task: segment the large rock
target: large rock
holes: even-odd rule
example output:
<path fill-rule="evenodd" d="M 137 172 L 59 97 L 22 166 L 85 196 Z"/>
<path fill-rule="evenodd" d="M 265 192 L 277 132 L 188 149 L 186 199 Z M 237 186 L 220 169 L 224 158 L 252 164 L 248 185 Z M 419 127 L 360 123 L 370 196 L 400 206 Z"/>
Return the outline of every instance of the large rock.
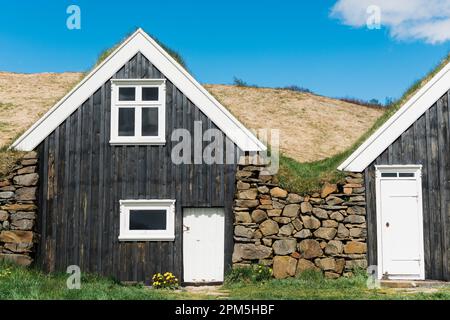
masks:
<path fill-rule="evenodd" d="M 350 237 L 355 238 L 365 238 L 367 234 L 366 229 L 360 228 L 351 228 L 350 231 Z"/>
<path fill-rule="evenodd" d="M 262 210 L 257 209 L 252 212 L 251 218 L 255 223 L 259 223 L 267 219 L 268 217 L 266 212 Z"/>
<path fill-rule="evenodd" d="M 0 232 L 0 242 L 11 243 L 32 243 L 33 241 L 33 232 L 29 231 L 4 231 Z"/>
<path fill-rule="evenodd" d="M 36 192 L 37 188 L 35 187 L 25 187 L 18 189 L 16 192 L 16 200 L 19 201 L 27 201 L 36 200 Z"/>
<path fill-rule="evenodd" d="M 257 231 L 254 231 L 253 235 L 253 239 L 262 239 L 263 237 L 263 236 L 260 230 L 255 230 Z"/>
<path fill-rule="evenodd" d="M 321 197 L 324 198 L 325 198 L 332 193 L 339 191 L 336 184 L 325 183 L 323 186 L 321 193 Z"/>
<path fill-rule="evenodd" d="M 36 205 L 32 204 L 7 204 L 1 207 L 0 208 L 1 209 L 9 211 L 33 211 L 37 209 Z"/>
<path fill-rule="evenodd" d="M 37 159 L 25 159 L 21 161 L 21 165 L 26 166 L 32 165 L 36 165 L 38 161 Z"/>
<path fill-rule="evenodd" d="M 356 196 L 350 197 L 349 201 L 352 202 L 359 202 L 357 203 L 365 202 L 365 197 L 360 195 L 358 196 Z"/>
<path fill-rule="evenodd" d="M 32 262 L 33 261 L 29 256 L 20 254 L 0 254 L 0 261 L 5 261 L 16 264 L 22 266 L 29 266 Z"/>
<path fill-rule="evenodd" d="M 258 206 L 259 205 L 259 201 L 257 200 L 237 200 L 236 199 L 235 204 L 237 207 L 248 208 L 254 208 Z"/>
<path fill-rule="evenodd" d="M 281 279 L 289 277 L 295 276 L 297 264 L 297 260 L 296 259 L 289 256 L 275 256 L 273 260 L 273 276 L 277 279 Z"/>
<path fill-rule="evenodd" d="M 18 211 L 20 212 L 15 212 L 11 214 L 10 218 L 12 219 L 10 220 L 30 219 L 35 219 L 36 217 L 36 213 L 34 212 L 26 212 Z"/>
<path fill-rule="evenodd" d="M 332 240 L 328 242 L 326 247 L 325 248 L 325 253 L 328 255 L 337 255 L 342 253 L 343 251 L 343 247 L 344 247 L 342 242 L 337 240 Z"/>
<path fill-rule="evenodd" d="M 278 235 L 282 237 L 287 236 L 291 236 L 294 230 L 294 229 L 293 225 L 289 223 L 289 224 L 284 225 L 281 227 L 280 227 Z"/>
<path fill-rule="evenodd" d="M 251 184 L 240 181 L 238 181 L 237 184 L 237 189 L 240 190 L 245 190 L 250 189 L 250 185 Z"/>
<path fill-rule="evenodd" d="M 299 251 L 302 255 L 302 257 L 306 259 L 310 259 L 322 256 L 323 252 L 320 245 L 318 241 L 311 239 L 307 239 L 302 241 L 301 241 L 298 246 Z"/>
<path fill-rule="evenodd" d="M 331 214 L 330 215 L 330 219 L 332 219 L 336 221 L 341 222 L 344 220 L 344 216 L 339 212 L 336 211 Z"/>
<path fill-rule="evenodd" d="M 296 247 L 297 243 L 295 239 L 284 239 L 282 240 L 276 240 L 273 244 L 273 248 L 275 256 L 276 255 L 288 255 L 296 251 Z"/>
<path fill-rule="evenodd" d="M 358 184 L 362 185 L 364 182 L 363 178 L 356 178 L 348 177 L 344 180 L 346 180 L 347 184 Z"/>
<path fill-rule="evenodd" d="M 273 217 L 280 216 L 282 212 L 282 210 L 280 209 L 271 209 L 267 211 L 269 217 Z"/>
<path fill-rule="evenodd" d="M 291 193 L 289 193 L 287 199 L 286 199 L 288 203 L 291 203 L 296 204 L 301 203 L 304 199 L 304 198 L 297 194 Z"/>
<path fill-rule="evenodd" d="M 247 244 L 243 244 L 239 243 L 235 244 L 232 258 L 234 264 L 243 260 L 258 260 L 268 258 L 272 255 L 272 249 L 263 245 Z"/>
<path fill-rule="evenodd" d="M 331 240 L 332 239 L 336 236 L 337 230 L 334 228 L 321 227 L 314 232 L 314 235 L 315 237 L 327 240 Z"/>
<path fill-rule="evenodd" d="M 272 220 L 266 220 L 260 224 L 260 229 L 263 235 L 265 236 L 277 234 L 279 232 L 279 228 L 278 223 Z"/>
<path fill-rule="evenodd" d="M 304 258 L 300 259 L 299 259 L 297 264 L 296 275 L 298 275 L 304 272 L 305 271 L 312 270 L 319 271 L 320 269 L 312 262 L 306 259 L 302 259 Z"/>
<path fill-rule="evenodd" d="M 366 211 L 364 207 L 356 206 L 352 206 L 347 209 L 347 213 L 350 215 L 366 215 Z"/>
<path fill-rule="evenodd" d="M 25 219 L 21 219 L 19 220 L 12 220 L 11 223 L 11 229 L 18 230 L 32 230 L 34 225 L 34 220 Z"/>
<path fill-rule="evenodd" d="M 271 202 L 271 203 L 274 209 L 283 209 L 285 206 L 285 204 L 278 201 L 274 201 L 276 200 L 272 201 Z"/>
<path fill-rule="evenodd" d="M 28 166 L 17 170 L 17 174 L 20 175 L 32 173 L 35 173 L 36 171 L 36 166 Z"/>
<path fill-rule="evenodd" d="M 284 216 L 291 217 L 297 217 L 300 209 L 300 205 L 296 204 L 289 204 L 284 207 L 282 215 Z"/>
<path fill-rule="evenodd" d="M 326 220 L 322 221 L 322 223 L 323 228 L 324 227 L 331 228 L 337 228 L 338 226 L 338 222 L 334 220 Z"/>
<path fill-rule="evenodd" d="M 336 266 L 334 270 L 336 273 L 341 274 L 343 271 L 345 267 L 346 262 L 345 259 L 341 258 L 342 259 L 338 259 L 334 260 L 336 261 Z"/>
<path fill-rule="evenodd" d="M 320 226 L 321 225 L 319 220 L 313 216 L 302 216 L 302 219 L 304 227 L 308 229 L 318 229 Z"/>
<path fill-rule="evenodd" d="M 360 215 L 349 215 L 344 219 L 344 223 L 359 224 L 365 223 L 365 217 Z"/>
<path fill-rule="evenodd" d="M 303 225 L 302 221 L 298 218 L 297 218 L 292 221 L 292 224 L 297 231 L 301 230 L 303 229 Z"/>
<path fill-rule="evenodd" d="M 0 222 L 2 222 L 8 219 L 9 216 L 7 211 L 0 210 Z"/>
<path fill-rule="evenodd" d="M 367 260 L 365 259 L 361 259 L 357 260 L 346 260 L 345 263 L 345 269 L 348 270 L 352 270 L 356 268 L 363 268 L 363 269 L 367 268 Z"/>
<path fill-rule="evenodd" d="M 4 248 L 12 252 L 17 253 L 28 253 L 32 251 L 33 245 L 32 243 L 5 243 Z"/>
<path fill-rule="evenodd" d="M 286 198 L 288 194 L 288 192 L 287 191 L 282 189 L 278 187 L 277 187 L 270 189 L 270 194 L 272 197 L 279 198 Z"/>
<path fill-rule="evenodd" d="M 253 236 L 254 230 L 241 225 L 236 225 L 235 228 L 234 232 L 235 236 L 245 238 L 249 238 L 250 240 Z"/>
<path fill-rule="evenodd" d="M 320 208 L 313 208 L 312 211 L 313 215 L 320 219 L 328 219 L 328 215 L 327 211 Z"/>
<path fill-rule="evenodd" d="M 14 197 L 14 192 L 10 191 L 3 191 L 5 192 L 0 192 L 0 199 L 10 199 Z"/>
<path fill-rule="evenodd" d="M 240 212 L 235 212 L 235 219 L 237 223 L 250 223 L 252 222 L 252 218 L 250 216 L 249 212 L 245 211 L 238 211 Z"/>
<path fill-rule="evenodd" d="M 39 177 L 37 173 L 28 173 L 30 174 L 19 175 L 14 177 L 13 180 L 16 185 L 27 186 L 34 186 L 36 185 L 38 181 L 38 177 Z"/>
<path fill-rule="evenodd" d="M 291 222 L 291 218 L 287 217 L 273 217 L 272 219 L 280 224 L 287 224 Z"/>
<path fill-rule="evenodd" d="M 367 247 L 366 243 L 354 241 L 349 241 L 344 247 L 344 252 L 347 254 L 359 254 L 366 253 L 367 251 Z"/>
<path fill-rule="evenodd" d="M 259 193 L 264 194 L 270 193 L 268 192 L 270 191 L 269 188 L 267 186 L 259 186 L 257 189 Z"/>
<path fill-rule="evenodd" d="M 326 203 L 331 206 L 335 206 L 340 204 L 344 202 L 344 200 L 338 197 L 334 196 L 330 196 L 326 198 Z"/>
<path fill-rule="evenodd" d="M 301 205 L 301 212 L 304 213 L 310 213 L 312 210 L 313 209 L 311 203 L 307 202 L 302 202 Z"/>
<path fill-rule="evenodd" d="M 334 258 L 326 257 L 328 258 L 318 259 L 315 262 L 315 263 L 320 269 L 326 271 L 335 270 L 336 268 L 336 262 Z"/>
<path fill-rule="evenodd" d="M 243 179 L 248 178 L 252 176 L 252 172 L 248 171 L 237 171 L 236 173 L 236 177 L 239 181 L 239 179 Z"/>
<path fill-rule="evenodd" d="M 26 153 L 22 158 L 23 159 L 37 159 L 38 154 L 37 153 L 36 151 L 30 151 Z"/>
<path fill-rule="evenodd" d="M 345 224 L 340 223 L 337 230 L 338 230 L 337 235 L 340 238 L 345 238 L 349 237 L 349 229 L 348 229 L 343 225 Z"/>
<path fill-rule="evenodd" d="M 311 237 L 312 235 L 311 231 L 308 229 L 303 229 L 298 232 L 294 234 L 295 239 L 296 238 L 305 239 Z"/>
<path fill-rule="evenodd" d="M 10 181 L 6 179 L 7 180 L 0 180 L 0 188 L 3 187 L 10 186 Z"/>

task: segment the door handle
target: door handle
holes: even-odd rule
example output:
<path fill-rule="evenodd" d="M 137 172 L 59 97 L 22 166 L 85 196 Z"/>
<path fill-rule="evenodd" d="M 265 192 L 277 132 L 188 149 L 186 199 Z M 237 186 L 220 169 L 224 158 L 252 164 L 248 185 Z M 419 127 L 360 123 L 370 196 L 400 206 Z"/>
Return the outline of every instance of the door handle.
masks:
<path fill-rule="evenodd" d="M 389 222 L 386 222 L 386 226 L 388 229 L 390 225 Z"/>
<path fill-rule="evenodd" d="M 186 226 L 183 224 L 183 231 L 189 231 L 190 229 L 190 227 Z"/>

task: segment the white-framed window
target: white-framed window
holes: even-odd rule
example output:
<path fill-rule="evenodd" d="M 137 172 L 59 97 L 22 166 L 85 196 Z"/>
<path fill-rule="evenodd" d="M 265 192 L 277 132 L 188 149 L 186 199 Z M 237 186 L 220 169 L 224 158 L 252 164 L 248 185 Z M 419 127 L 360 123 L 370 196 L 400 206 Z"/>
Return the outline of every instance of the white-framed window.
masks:
<path fill-rule="evenodd" d="M 175 237 L 175 200 L 120 200 L 120 228 L 119 241 L 173 241 Z"/>
<path fill-rule="evenodd" d="M 165 79 L 111 79 L 111 131 L 110 144 L 165 144 Z"/>

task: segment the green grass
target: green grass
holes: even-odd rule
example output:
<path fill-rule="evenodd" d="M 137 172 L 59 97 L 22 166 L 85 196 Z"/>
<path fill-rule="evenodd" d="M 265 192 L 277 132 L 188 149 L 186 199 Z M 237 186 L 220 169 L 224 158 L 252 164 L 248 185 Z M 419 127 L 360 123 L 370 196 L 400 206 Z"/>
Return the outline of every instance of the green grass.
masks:
<path fill-rule="evenodd" d="M 319 191 L 323 182 L 327 181 L 333 183 L 342 180 L 344 174 L 336 168 L 367 139 L 371 135 L 389 119 L 394 113 L 398 111 L 403 104 L 446 65 L 450 62 L 450 53 L 434 68 L 423 78 L 413 83 L 400 98 L 387 107 L 382 116 L 373 124 L 371 128 L 354 143 L 350 148 L 345 151 L 328 158 L 314 162 L 300 163 L 288 157 L 281 155 L 280 160 L 280 170 L 278 175 L 281 186 L 293 192 L 304 194 Z"/>
<path fill-rule="evenodd" d="M 92 300 L 144 300 L 148 299 L 155 300 L 178 299 L 195 299 L 204 298 L 203 296 L 195 295 L 182 291 L 177 291 L 158 289 L 152 289 L 139 285 L 123 285 L 111 279 L 101 277 L 93 275 L 83 275 L 81 279 L 81 289 L 67 290 L 66 281 L 69 275 L 64 273 L 46 274 L 37 270 L 24 268 L 5 264 L 0 264 L 0 300 L 12 299 L 15 300 L 57 300 L 61 299 Z"/>
<path fill-rule="evenodd" d="M 335 280 L 326 279 L 318 272 L 306 272 L 294 279 L 258 281 L 229 281 L 220 289 L 225 295 L 217 296 L 199 292 L 193 293 L 182 290 L 151 289 L 142 285 L 123 285 L 114 280 L 90 274 L 83 275 L 81 279 L 81 289 L 68 290 L 66 284 L 68 275 L 63 273 L 47 274 L 32 268 L 24 268 L 0 262 L 0 300 L 134 300 L 219 299 L 244 299 L 257 300 L 272 299 L 295 300 L 338 299 L 350 300 L 355 299 L 415 299 L 446 300 L 450 299 L 450 286 L 439 288 L 436 292 L 426 293 L 421 292 L 409 293 L 391 289 L 384 289 L 372 290 L 367 288 L 365 275 L 361 272 L 350 278 L 342 278 Z"/>
<path fill-rule="evenodd" d="M 321 273 L 314 272 L 306 272 L 294 279 L 274 280 L 258 283 L 247 283 L 243 282 L 231 283 L 227 283 L 224 287 L 229 293 L 229 299 L 238 299 L 263 300 L 267 299 L 284 300 L 384 300 L 391 299 L 402 300 L 409 299 L 446 300 L 450 299 L 450 286 L 445 288 L 440 288 L 437 292 L 427 293 L 420 292 L 412 293 L 404 292 L 393 289 L 368 289 L 366 283 L 366 276 L 359 272 L 355 276 L 348 278 L 341 278 L 333 280 L 324 278 Z"/>

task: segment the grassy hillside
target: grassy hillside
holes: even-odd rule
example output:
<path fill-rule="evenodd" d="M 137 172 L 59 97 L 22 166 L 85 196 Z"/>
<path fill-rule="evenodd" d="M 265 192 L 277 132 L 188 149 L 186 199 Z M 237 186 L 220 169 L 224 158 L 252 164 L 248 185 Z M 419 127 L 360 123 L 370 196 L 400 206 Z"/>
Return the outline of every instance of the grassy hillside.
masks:
<path fill-rule="evenodd" d="M 244 87 L 221 85 L 204 85 L 208 90 L 242 122 L 250 129 L 271 128 L 280 130 L 280 147 L 283 154 L 299 162 L 308 162 L 320 160 L 342 152 L 347 149 L 365 132 L 370 128 L 377 118 L 383 114 L 384 110 L 380 108 L 371 108 L 313 94 L 279 89 Z"/>
<path fill-rule="evenodd" d="M 253 129 L 264 128 L 280 129 L 281 150 L 288 156 L 300 162 L 305 162 L 323 159 L 347 149 L 366 131 L 383 112 L 382 109 L 370 108 L 308 93 L 302 93 L 278 89 L 254 88 L 220 85 L 206 85 L 207 89 L 225 105 L 241 121 L 249 128 Z M 42 115 L 80 80 L 82 73 L 61 73 L 21 74 L 0 72 L 0 146 L 10 144 L 15 137 L 26 129 Z"/>
<path fill-rule="evenodd" d="M 308 93 L 282 89 L 259 88 L 224 85 L 205 85 L 207 89 L 241 121 L 250 129 L 271 128 L 280 130 L 280 146 L 282 155 L 280 178 L 282 185 L 294 191 L 305 192 L 317 189 L 321 181 L 336 179 L 334 168 L 338 165 L 336 155 L 342 155 L 383 115 L 384 109 L 372 108 Z M 0 146 L 4 146 L 3 151 L 20 134 L 33 124 L 82 78 L 83 73 L 57 73 L 23 74 L 0 72 Z M 0 152 L 0 176 L 9 171 L 20 153 Z"/>

